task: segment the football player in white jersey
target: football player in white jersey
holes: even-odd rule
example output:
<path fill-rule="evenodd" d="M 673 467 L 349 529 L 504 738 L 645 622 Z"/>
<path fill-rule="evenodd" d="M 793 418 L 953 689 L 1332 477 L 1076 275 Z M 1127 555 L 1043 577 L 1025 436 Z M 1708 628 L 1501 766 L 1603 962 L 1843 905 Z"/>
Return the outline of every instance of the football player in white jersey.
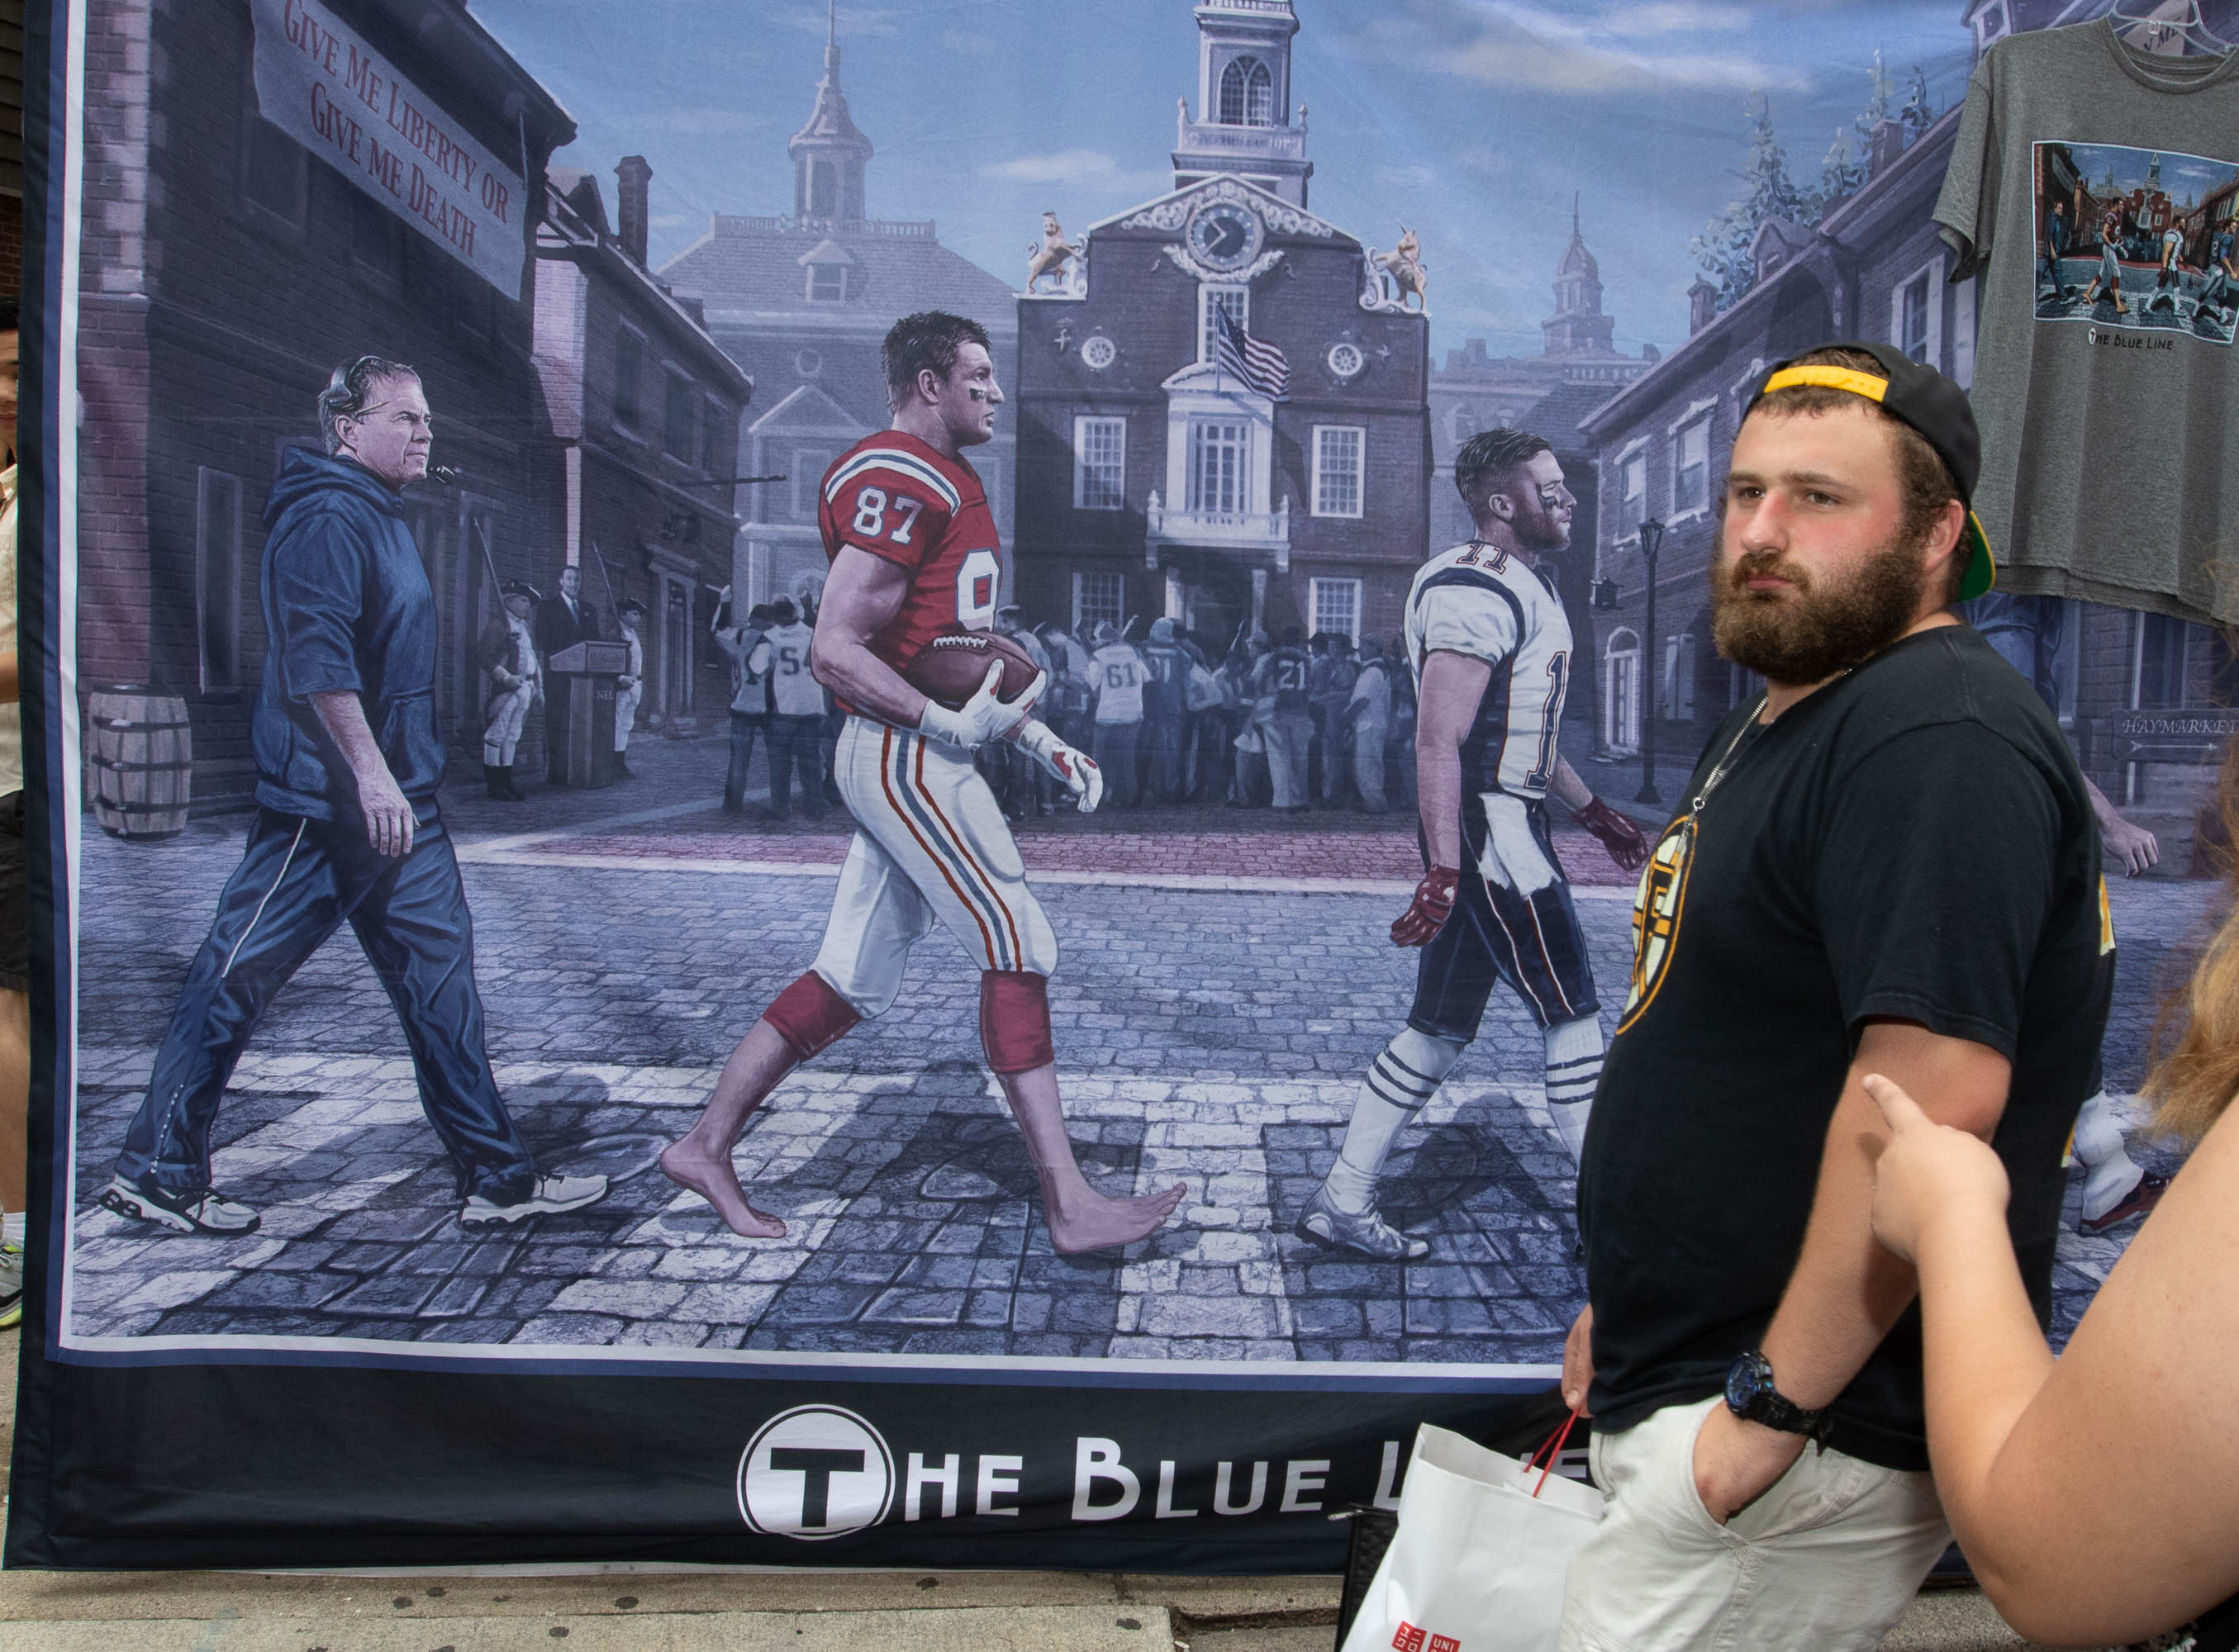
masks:
<path fill-rule="evenodd" d="M 1429 560 L 1412 586 L 1404 623 L 1405 646 L 1418 686 L 1417 751 L 1419 813 L 1429 868 L 1392 934 L 1395 945 L 1424 948 L 1409 1023 L 1373 1062 L 1359 1091 L 1339 1159 L 1295 1225 L 1302 1238 L 1387 1261 L 1426 1256 L 1429 1242 L 1395 1230 L 1376 1209 L 1377 1178 L 1399 1131 L 1419 1112 L 1475 1037 L 1495 979 L 1508 982 L 1543 1030 L 1547 1094 L 1558 1132 L 1576 1160 L 1602 1064 L 1604 1042 L 1588 952 L 1549 830 L 1545 799 L 1551 792 L 1629 872 L 1644 863 L 1649 845 L 1633 822 L 1597 798 L 1558 751 L 1558 736 L 1572 655 L 1572 635 L 1547 561 L 1567 546 L 1575 501 L 1547 441 L 1528 433 L 1496 429 L 1474 435 L 1457 456 L 1454 481 L 1476 526 L 1476 538 Z"/>

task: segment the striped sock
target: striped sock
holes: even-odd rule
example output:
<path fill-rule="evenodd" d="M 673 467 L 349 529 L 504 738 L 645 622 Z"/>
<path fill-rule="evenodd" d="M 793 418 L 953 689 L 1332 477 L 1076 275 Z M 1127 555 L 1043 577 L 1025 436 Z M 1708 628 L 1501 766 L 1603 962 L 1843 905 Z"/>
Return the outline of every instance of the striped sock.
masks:
<path fill-rule="evenodd" d="M 1458 1059 L 1463 1045 L 1432 1038 L 1411 1028 L 1403 1030 L 1374 1060 L 1359 1091 L 1340 1152 L 1325 1183 L 1332 1202 L 1345 1215 L 1363 1215 L 1373 1209 L 1375 1191 L 1381 1169 L 1399 1134 L 1434 1094 L 1439 1084 Z"/>
<path fill-rule="evenodd" d="M 1604 1062 L 1604 1045 L 1598 1017 L 1591 1015 L 1547 1027 L 1545 1031 L 1546 1093 L 1557 1129 L 1575 1163 L 1580 1161 L 1587 1122 Z"/>

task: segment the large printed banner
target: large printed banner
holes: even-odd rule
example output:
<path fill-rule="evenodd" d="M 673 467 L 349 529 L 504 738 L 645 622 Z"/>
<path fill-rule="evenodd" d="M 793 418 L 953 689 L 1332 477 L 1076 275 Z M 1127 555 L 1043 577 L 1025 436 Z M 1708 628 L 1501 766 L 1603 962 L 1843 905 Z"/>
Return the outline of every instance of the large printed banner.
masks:
<path fill-rule="evenodd" d="M 528 190 L 518 170 L 502 163 L 448 115 L 441 103 L 373 49 L 331 8 L 316 0 L 256 0 L 254 76 L 259 115 L 361 189 L 382 209 L 396 215 L 510 298 L 520 293 Z"/>
<path fill-rule="evenodd" d="M 1305 1572 L 1337 1565 L 1349 1505 L 1393 1506 L 1418 1422 L 1527 1450 L 1564 1415 L 1553 1385 L 1584 1294 L 1575 1174 L 1599 1052 L 1637 980 L 1634 863 L 1535 795 L 1567 771 L 1654 837 L 1711 730 L 1762 687 L 1713 648 L 1706 583 L 1718 485 L 1752 366 L 1846 334 L 1884 338 L 1970 381 L 1979 293 L 1930 222 L 1978 43 L 1958 3 L 1339 7 L 1330 0 L 702 7 L 680 0 L 264 0 L 166 7 L 61 0 L 32 6 L 23 641 L 36 906 L 32 1250 L 8 1553 L 11 1566 L 322 1566 L 553 1561 Z M 2224 736 L 2222 645 L 2178 620 L 2032 599 L 1973 615 L 2057 711 L 2108 805 L 2122 972 L 2104 1063 L 2113 1124 L 2130 1125 L 2160 969 L 2213 887 L 2186 878 Z M 1393 944 L 1423 870 L 1405 603 L 1422 562 L 1473 535 L 1453 482 L 1463 444 L 1504 427 L 1543 436 L 1563 544 L 1485 600 L 1534 616 L 1496 703 L 1478 899 L 1422 952 Z M 877 646 L 908 670 L 936 632 L 1000 633 L 1046 687 L 1042 760 L 1000 740 L 972 758 L 834 698 L 823 594 L 842 542 L 914 581 Z M 2061 135 L 2052 145 L 2145 325 L 2227 339 L 2213 210 L 2196 245 L 2160 224 L 2229 169 Z M 957 316 L 959 457 L 892 433 L 882 340 L 923 311 Z M 2064 1337 L 2128 1233 L 2087 1164 L 2072 1184 L 2055 1293 Z M 2100 249 L 2080 223 L 2050 255 L 2056 289 Z"/>

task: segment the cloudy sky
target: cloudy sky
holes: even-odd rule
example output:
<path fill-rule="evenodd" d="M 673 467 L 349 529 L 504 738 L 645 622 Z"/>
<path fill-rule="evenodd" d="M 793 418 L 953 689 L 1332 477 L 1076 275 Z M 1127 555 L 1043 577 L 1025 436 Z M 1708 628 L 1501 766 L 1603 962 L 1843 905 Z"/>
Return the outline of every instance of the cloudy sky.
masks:
<path fill-rule="evenodd" d="M 1864 106 L 1877 50 L 1903 92 L 1917 63 L 1940 109 L 1963 96 L 1970 51 L 1957 0 L 1299 0 L 1293 100 L 1308 107 L 1312 209 L 1365 241 L 1388 249 L 1403 222 L 1418 229 L 1430 274 L 1434 351 L 1482 335 L 1496 353 L 1536 353 L 1576 192 L 1623 350 L 1671 346 L 1685 335 L 1688 238 L 1737 194 L 1751 98 L 1767 97 L 1798 182 L 1814 182 L 1832 135 Z M 873 216 L 936 219 L 943 242 L 1015 283 L 1044 208 L 1075 230 L 1168 189 L 1177 96 L 1196 100 L 1196 30 L 1189 0 L 840 0 L 841 81 L 857 123 L 877 146 L 867 183 Z M 826 7 L 815 0 L 471 0 L 473 12 L 571 109 L 581 134 L 560 161 L 600 172 L 612 199 L 614 162 L 634 151 L 651 161 L 655 262 L 704 233 L 710 213 L 780 214 L 792 204 L 786 138 L 807 119 L 821 66 Z"/>

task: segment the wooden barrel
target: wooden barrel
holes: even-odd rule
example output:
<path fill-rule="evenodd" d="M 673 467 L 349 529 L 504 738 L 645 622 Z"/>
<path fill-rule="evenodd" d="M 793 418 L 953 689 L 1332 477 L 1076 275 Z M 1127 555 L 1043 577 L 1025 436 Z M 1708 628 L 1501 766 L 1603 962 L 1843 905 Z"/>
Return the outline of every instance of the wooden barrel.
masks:
<path fill-rule="evenodd" d="M 183 700 L 141 685 L 120 684 L 96 688 L 89 698 L 86 741 L 95 813 L 101 826 L 113 836 L 130 840 L 159 840 L 178 835 L 185 826 L 191 786 L 192 740 L 187 707 Z"/>

